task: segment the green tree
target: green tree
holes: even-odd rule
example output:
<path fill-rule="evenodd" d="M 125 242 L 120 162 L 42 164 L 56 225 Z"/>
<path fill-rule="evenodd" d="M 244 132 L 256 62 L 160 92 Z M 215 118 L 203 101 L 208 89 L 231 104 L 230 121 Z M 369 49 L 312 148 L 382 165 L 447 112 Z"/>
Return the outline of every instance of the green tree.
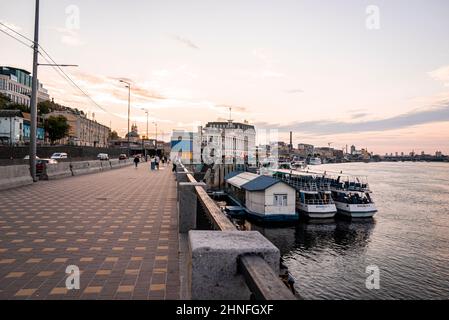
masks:
<path fill-rule="evenodd" d="M 115 140 L 119 139 L 119 136 L 117 132 L 116 131 L 112 131 L 109 136 L 110 141 L 111 140 Z"/>
<path fill-rule="evenodd" d="M 0 94 L 0 109 L 7 109 L 7 107 L 11 102 L 10 98 L 8 96 L 1 93 Z"/>
<path fill-rule="evenodd" d="M 61 116 L 51 116 L 45 120 L 45 129 L 47 132 L 52 145 L 54 142 L 63 138 L 67 137 L 69 132 L 70 126 L 67 121 L 66 117 L 59 115 Z"/>

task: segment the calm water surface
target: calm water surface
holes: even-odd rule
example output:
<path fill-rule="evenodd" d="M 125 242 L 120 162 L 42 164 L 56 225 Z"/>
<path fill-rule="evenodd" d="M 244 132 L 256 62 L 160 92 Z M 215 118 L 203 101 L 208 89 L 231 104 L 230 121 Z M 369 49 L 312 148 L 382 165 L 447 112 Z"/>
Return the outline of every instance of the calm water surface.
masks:
<path fill-rule="evenodd" d="M 315 166 L 316 170 L 331 170 L 368 176 L 374 199 L 379 210 L 374 219 L 354 221 L 333 220 L 325 222 L 301 222 L 294 226 L 280 228 L 276 227 L 272 228 L 252 225 L 251 229 L 260 231 L 280 249 L 285 263 L 296 280 L 296 288 L 304 299 L 449 299 L 449 163 L 350 163 Z M 369 264 L 380 267 L 380 290 L 369 290 L 365 288 L 366 268 Z"/>

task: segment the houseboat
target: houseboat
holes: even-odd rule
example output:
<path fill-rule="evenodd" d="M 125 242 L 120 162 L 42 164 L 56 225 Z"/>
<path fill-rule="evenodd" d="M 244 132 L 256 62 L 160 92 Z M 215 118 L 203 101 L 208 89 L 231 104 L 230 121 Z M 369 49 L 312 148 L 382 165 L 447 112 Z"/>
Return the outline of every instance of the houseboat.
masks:
<path fill-rule="evenodd" d="M 225 177 L 226 185 L 226 191 L 230 198 L 238 205 L 245 209 L 248 216 L 257 220 L 268 221 L 294 221 L 298 219 L 295 206 L 296 200 L 296 192 L 294 188 L 278 179 L 269 176 L 256 174 L 248 172 L 232 172 Z"/>

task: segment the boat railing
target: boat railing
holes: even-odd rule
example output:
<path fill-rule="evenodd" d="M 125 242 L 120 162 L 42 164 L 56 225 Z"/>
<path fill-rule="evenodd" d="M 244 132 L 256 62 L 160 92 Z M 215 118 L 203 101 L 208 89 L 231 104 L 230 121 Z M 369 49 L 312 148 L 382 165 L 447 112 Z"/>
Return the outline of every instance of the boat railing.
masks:
<path fill-rule="evenodd" d="M 334 203 L 332 199 L 326 199 L 328 200 L 320 199 L 308 199 L 303 202 L 308 205 L 327 205 L 332 204 Z"/>

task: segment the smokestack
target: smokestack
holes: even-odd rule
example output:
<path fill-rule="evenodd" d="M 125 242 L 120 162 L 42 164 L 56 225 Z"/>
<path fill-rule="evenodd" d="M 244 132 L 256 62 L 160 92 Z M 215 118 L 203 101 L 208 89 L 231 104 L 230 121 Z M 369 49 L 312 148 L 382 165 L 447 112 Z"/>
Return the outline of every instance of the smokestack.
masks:
<path fill-rule="evenodd" d="M 291 151 L 293 147 L 292 140 L 292 131 L 290 131 L 290 146 L 289 144 L 290 151 Z"/>

